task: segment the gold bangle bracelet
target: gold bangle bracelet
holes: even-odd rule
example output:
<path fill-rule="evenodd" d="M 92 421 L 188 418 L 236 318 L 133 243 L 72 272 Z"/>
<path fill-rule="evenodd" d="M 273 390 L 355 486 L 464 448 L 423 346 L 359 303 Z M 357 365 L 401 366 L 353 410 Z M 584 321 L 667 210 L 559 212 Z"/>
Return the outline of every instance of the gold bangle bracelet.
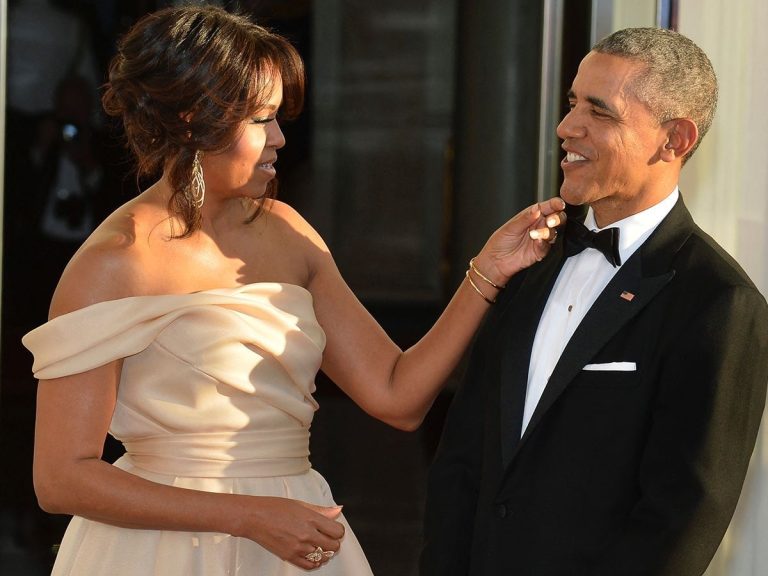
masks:
<path fill-rule="evenodd" d="M 505 286 L 500 286 L 495 283 L 479 271 L 476 266 L 474 262 L 475 258 L 474 257 L 470 259 L 469 264 L 470 269 L 480 278 L 487 283 L 498 290 L 503 290 Z"/>
<path fill-rule="evenodd" d="M 465 273 L 465 275 L 473 289 L 489 304 L 495 304 L 495 300 L 490 299 L 480 290 L 471 277 L 468 269 Z"/>

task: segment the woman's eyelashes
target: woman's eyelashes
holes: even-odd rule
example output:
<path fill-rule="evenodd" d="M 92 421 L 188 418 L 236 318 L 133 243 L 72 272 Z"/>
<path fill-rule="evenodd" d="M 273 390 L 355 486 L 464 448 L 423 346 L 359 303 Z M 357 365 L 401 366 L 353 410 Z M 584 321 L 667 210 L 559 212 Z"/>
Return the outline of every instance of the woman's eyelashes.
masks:
<path fill-rule="evenodd" d="M 274 120 L 276 120 L 276 115 L 270 115 L 272 116 L 261 117 L 257 117 L 251 118 L 251 123 L 254 124 L 266 124 Z"/>

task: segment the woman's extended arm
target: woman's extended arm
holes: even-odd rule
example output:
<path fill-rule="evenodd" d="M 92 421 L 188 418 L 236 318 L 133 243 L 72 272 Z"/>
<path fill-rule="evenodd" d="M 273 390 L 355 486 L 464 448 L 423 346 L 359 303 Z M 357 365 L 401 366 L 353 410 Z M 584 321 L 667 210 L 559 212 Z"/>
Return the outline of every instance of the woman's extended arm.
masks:
<path fill-rule="evenodd" d="M 314 297 L 317 316 L 327 335 L 327 343 L 322 368 L 327 375 L 369 414 L 397 428 L 412 430 L 419 426 L 430 406 L 457 364 L 499 291 L 492 285 L 503 286 L 514 273 L 546 256 L 553 228 L 564 223 L 564 202 L 557 197 L 522 211 L 495 232 L 474 260 L 475 270 L 469 272 L 437 322 L 419 342 L 404 352 L 397 347 L 352 293 L 341 277 L 329 253 L 325 249 L 310 283 L 310 289 Z"/>

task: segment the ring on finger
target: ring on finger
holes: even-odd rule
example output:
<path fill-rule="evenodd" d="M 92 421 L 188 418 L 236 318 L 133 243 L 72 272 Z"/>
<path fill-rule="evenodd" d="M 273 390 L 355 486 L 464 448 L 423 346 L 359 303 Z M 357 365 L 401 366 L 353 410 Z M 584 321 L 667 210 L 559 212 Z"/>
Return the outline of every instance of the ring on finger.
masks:
<path fill-rule="evenodd" d="M 309 553 L 304 556 L 308 561 L 317 563 L 323 560 L 323 558 L 331 558 L 325 555 L 329 553 L 325 551 L 320 547 L 318 545 L 313 551 Z M 333 555 L 332 551 L 330 555 Z"/>

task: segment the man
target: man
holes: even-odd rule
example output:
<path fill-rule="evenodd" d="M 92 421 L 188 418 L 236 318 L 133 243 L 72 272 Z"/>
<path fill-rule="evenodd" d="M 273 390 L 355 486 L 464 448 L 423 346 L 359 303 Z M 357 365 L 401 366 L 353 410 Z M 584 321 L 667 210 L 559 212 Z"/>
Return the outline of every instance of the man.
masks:
<path fill-rule="evenodd" d="M 570 110 L 557 129 L 565 151 L 561 195 L 568 204 L 587 206 L 586 228 L 605 231 L 595 242 L 598 247 L 619 241 L 604 254 L 590 244 L 590 233 L 572 218 L 547 259 L 512 278 L 478 336 L 463 384 L 451 408 L 430 474 L 421 576 L 698 576 L 705 571 L 727 528 L 739 496 L 763 412 L 768 376 L 768 308 L 764 299 L 737 263 L 694 224 L 677 187 L 680 172 L 711 124 L 717 97 L 717 82 L 709 60 L 693 42 L 678 33 L 657 29 L 626 29 L 604 39 L 583 59 L 569 94 Z"/>

